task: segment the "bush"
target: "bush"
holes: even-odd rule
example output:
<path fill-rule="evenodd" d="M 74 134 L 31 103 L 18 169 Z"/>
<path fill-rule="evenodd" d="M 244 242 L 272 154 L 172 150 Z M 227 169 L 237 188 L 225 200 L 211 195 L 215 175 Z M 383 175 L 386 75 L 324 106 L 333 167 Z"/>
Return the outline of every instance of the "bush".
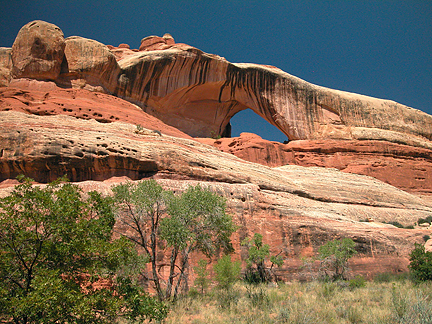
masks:
<path fill-rule="evenodd" d="M 345 280 L 347 269 L 348 271 L 348 260 L 358 252 L 354 249 L 355 243 L 352 239 L 348 238 L 342 238 L 344 239 L 330 241 L 318 248 L 319 256 L 321 263 L 320 268 L 324 278 L 328 278 L 334 281 L 342 279 Z"/>
<path fill-rule="evenodd" d="M 349 288 L 352 289 L 358 288 L 362 288 L 366 286 L 366 281 L 364 277 L 360 275 L 357 275 L 357 276 L 350 280 L 349 283 Z"/>
<path fill-rule="evenodd" d="M 425 218 L 419 218 L 417 222 L 417 224 L 427 223 L 431 224 L 432 222 L 432 216 L 428 216 Z"/>
<path fill-rule="evenodd" d="M 421 244 L 415 243 L 414 249 L 410 255 L 410 262 L 409 266 L 410 272 L 414 281 L 418 282 L 432 280 L 432 252 L 425 251 L 425 247 Z"/>
<path fill-rule="evenodd" d="M 270 255 L 270 246 L 267 244 L 263 244 L 262 235 L 258 233 L 255 233 L 252 239 L 248 238 L 244 239 L 241 246 L 246 246 L 248 251 L 248 257 L 246 261 L 247 267 L 244 279 L 247 283 L 255 284 L 265 282 L 271 281 L 273 277 L 276 278 L 272 270 L 274 265 L 281 266 L 283 265 L 283 258 L 279 255 Z M 271 264 L 270 268 L 267 268 L 265 265 L 266 260 L 270 260 Z"/>
<path fill-rule="evenodd" d="M 226 255 L 219 259 L 214 266 L 214 270 L 216 274 L 215 280 L 218 282 L 218 286 L 225 289 L 229 289 L 235 281 L 237 281 L 240 277 L 241 269 L 241 265 L 240 261 L 232 262 L 230 255 Z"/>

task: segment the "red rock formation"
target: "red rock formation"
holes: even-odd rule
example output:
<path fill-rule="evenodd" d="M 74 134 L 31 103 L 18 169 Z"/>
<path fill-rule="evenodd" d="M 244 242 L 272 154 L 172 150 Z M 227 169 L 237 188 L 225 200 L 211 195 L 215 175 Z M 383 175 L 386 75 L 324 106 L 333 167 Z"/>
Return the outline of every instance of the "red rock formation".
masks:
<path fill-rule="evenodd" d="M 208 54 L 191 47 L 179 47 L 174 44 L 171 48 L 161 51 L 140 52 L 121 59 L 118 63 L 122 70 L 118 85 L 117 95 L 140 105 L 147 111 L 166 122 L 193 136 L 229 135 L 227 128 L 230 118 L 240 111 L 249 108 L 277 127 L 292 140 L 301 139 L 359 139 L 365 137 L 395 141 L 403 137 L 407 140 L 424 141 L 432 138 L 432 117 L 417 110 L 393 102 L 325 88 L 313 85 L 277 69 L 253 64 L 233 64 L 220 57 Z"/>
<path fill-rule="evenodd" d="M 42 182 L 47 182 L 65 174 L 88 190 L 94 189 L 110 194 L 110 186 L 127 177 L 133 181 L 153 177 L 166 187 L 180 192 L 190 184 L 199 183 L 226 197 L 229 211 L 240 228 L 234 239 L 240 257 L 245 254 L 239 243 L 245 236 L 258 231 L 277 254 L 282 251 L 285 261 L 281 274 L 285 277 L 299 277 L 298 268 L 301 257 L 315 253 L 318 246 L 330 239 L 350 236 L 357 242 L 360 255 L 353 263 L 354 269 L 369 275 L 377 271 L 406 270 L 408 254 L 414 242 L 422 242 L 422 237 L 431 232 L 426 229 L 399 229 L 383 222 L 395 221 L 411 226 L 417 219 L 432 216 L 432 202 L 398 189 L 368 176 L 346 173 L 351 172 L 372 175 L 408 191 L 430 193 L 431 187 L 432 116 L 391 101 L 376 99 L 315 86 L 273 67 L 250 64 L 233 64 L 218 56 L 205 53 L 186 44 L 176 44 L 171 36 L 144 38 L 139 51 L 122 44 L 117 48 L 79 37 L 72 37 L 62 41 L 61 31 L 48 23 L 34 22 L 22 28 L 12 49 L 0 49 L 0 83 L 8 86 L 0 89 L 0 196 L 8 194 L 17 174 L 24 174 Z M 236 112 L 247 108 L 252 109 L 293 139 L 302 139 L 284 145 L 260 140 L 257 136 L 244 135 L 237 139 L 201 140 L 231 154 L 193 140 L 189 135 L 229 135 L 229 120 Z M 52 30 L 52 34 L 36 36 L 38 30 Z M 360 222 L 371 218 L 375 222 Z M 337 168 L 346 172 L 322 167 Z"/>
<path fill-rule="evenodd" d="M 151 130 L 155 130 L 167 135 L 183 138 L 191 138 L 188 135 L 164 123 L 152 116 L 145 113 L 138 107 L 121 99 L 101 93 L 93 92 L 81 89 L 63 89 L 59 88 L 52 82 L 46 82 L 26 79 L 20 79 L 12 83 L 11 86 L 0 88 L 0 111 L 18 111 L 42 116 L 49 115 L 67 115 L 82 119 L 93 119 L 103 123 L 110 123 L 116 121 L 128 122 L 133 125 L 138 125 Z"/>
<path fill-rule="evenodd" d="M 360 255 L 353 269 L 371 275 L 377 271 L 406 270 L 407 256 L 414 242 L 422 242 L 422 237 L 430 231 L 426 229 L 409 230 L 396 228 L 382 222 L 397 221 L 405 225 L 412 225 L 417 219 L 432 216 L 432 203 L 366 176 L 348 174 L 332 169 L 291 166 L 272 168 L 249 162 L 192 140 L 158 134 L 150 131 L 137 132 L 134 125 L 119 122 L 102 123 L 65 116 L 37 116 L 15 111 L 2 111 L 0 115 L 0 176 L 5 180 L 0 195 L 5 195 L 11 190 L 7 186 L 17 174 L 22 173 L 44 182 L 65 174 L 75 181 L 81 181 L 85 191 L 96 189 L 103 193 L 109 193 L 111 185 L 121 180 L 109 178 L 126 176 L 134 180 L 152 176 L 157 179 L 166 187 L 178 192 L 186 189 L 188 185 L 200 183 L 227 198 L 228 210 L 240 228 L 233 238 L 238 251 L 242 251 L 239 243 L 245 236 L 255 232 L 263 233 L 265 242 L 270 244 L 275 253 L 281 252 L 286 262 L 279 274 L 282 278 L 300 278 L 299 266 L 301 257 L 315 253 L 318 246 L 330 239 L 342 237 L 351 237 L 357 242 Z M 367 218 L 376 222 L 360 222 Z M 87 182 L 83 180 L 100 180 Z"/>
<path fill-rule="evenodd" d="M 29 23 L 22 27 L 18 34 L 12 47 L 12 75 L 16 78 L 26 77 L 30 78 L 46 80 L 55 80 L 59 76 L 64 55 L 65 42 L 63 33 L 60 28 L 52 24 L 37 20 Z"/>
<path fill-rule="evenodd" d="M 273 67 L 254 64 L 233 64 L 218 56 L 205 53 L 186 44 L 176 44 L 170 34 L 163 37 L 152 36 L 143 38 L 139 52 L 122 47 L 113 56 L 107 46 L 94 41 L 73 37 L 66 42 L 66 57 L 62 62 L 58 57 L 62 57 L 61 49 L 56 50 L 59 54 L 50 63 L 57 62 L 49 72 L 49 63 L 44 63 L 35 78 L 55 79 L 60 85 L 112 93 L 140 106 L 147 112 L 192 136 L 230 135 L 229 120 L 239 111 L 250 108 L 286 134 L 290 140 L 307 139 L 365 139 L 407 143 L 425 147 L 432 147 L 432 117 L 422 112 L 394 102 L 325 88 L 311 84 Z M 29 56 L 20 49 L 37 47 L 33 38 L 24 37 L 29 26 L 42 26 L 43 22 L 34 22 L 24 27 L 17 37 L 16 44 L 12 50 L 13 71 L 20 71 L 24 69 L 18 59 L 19 55 Z M 44 23 L 59 32 L 56 37 L 47 36 L 45 41 L 54 43 L 42 47 L 50 50 L 63 41 L 61 31 L 56 26 Z M 13 74 L 17 77 L 34 76 L 19 72 Z M 63 63 L 62 74 L 58 75 L 58 63 Z M 118 58 L 118 67 L 114 61 L 114 57 Z"/>
<path fill-rule="evenodd" d="M 432 195 L 432 150 L 425 148 L 374 140 L 348 140 L 344 141 L 330 140 L 310 141 L 306 140 L 300 141 L 292 141 L 286 144 L 264 140 L 257 135 L 249 133 L 242 133 L 239 138 L 199 139 L 200 142 L 215 146 L 221 151 L 233 154 L 245 160 L 273 167 L 289 164 L 304 166 L 315 166 L 338 169 L 345 172 L 368 175 L 390 184 L 406 191 Z"/>

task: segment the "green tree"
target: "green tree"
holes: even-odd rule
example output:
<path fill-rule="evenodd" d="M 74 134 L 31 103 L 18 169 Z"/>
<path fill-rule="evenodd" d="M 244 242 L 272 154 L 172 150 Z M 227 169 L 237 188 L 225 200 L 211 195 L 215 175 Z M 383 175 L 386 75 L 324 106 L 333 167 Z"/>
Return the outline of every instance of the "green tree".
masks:
<path fill-rule="evenodd" d="M 346 273 L 348 269 L 348 260 L 358 252 L 354 249 L 355 247 L 355 243 L 352 239 L 348 238 L 342 238 L 344 239 L 330 241 L 323 245 L 319 247 L 318 252 L 319 253 L 318 257 L 321 262 L 320 268 L 324 273 L 326 278 L 330 278 L 335 281 L 340 279 L 345 280 L 346 278 Z"/>
<path fill-rule="evenodd" d="M 208 288 L 210 281 L 209 277 L 208 279 L 209 274 L 207 270 L 207 261 L 203 259 L 198 260 L 198 264 L 194 269 L 195 272 L 197 276 L 195 280 L 194 285 L 199 287 L 201 294 L 204 294 L 205 290 Z"/>
<path fill-rule="evenodd" d="M 426 251 L 424 246 L 415 242 L 415 246 L 410 255 L 410 262 L 409 266 L 410 272 L 414 281 L 418 282 L 432 280 L 432 252 Z"/>
<path fill-rule="evenodd" d="M 262 235 L 258 233 L 255 233 L 252 239 L 248 238 L 244 239 L 241 244 L 247 247 L 248 251 L 248 257 L 246 261 L 247 265 L 245 276 L 245 281 L 252 283 L 267 282 L 271 280 L 273 276 L 272 275 L 273 266 L 275 265 L 279 266 L 279 267 L 283 265 L 283 258 L 279 255 L 270 255 L 270 246 L 267 244 L 263 244 Z M 265 266 L 265 260 L 270 260 L 271 264 L 270 269 Z"/>
<path fill-rule="evenodd" d="M 190 187 L 180 195 L 175 195 L 170 191 L 166 191 L 154 180 L 146 180 L 135 184 L 130 182 L 114 187 L 115 198 L 119 205 L 119 218 L 132 232 L 124 235 L 144 249 L 151 265 L 151 277 L 146 278 L 153 282 L 160 300 L 176 298 L 179 293 L 182 284 L 187 281 L 186 272 L 191 252 L 199 251 L 210 257 L 218 251 L 230 252 L 233 250 L 230 238 L 235 229 L 230 216 L 225 213 L 225 200 L 207 189 L 203 189 L 199 185 Z M 158 271 L 165 265 L 158 262 L 157 255 L 162 252 L 170 254 L 169 274 L 165 284 Z"/>
<path fill-rule="evenodd" d="M 75 185 L 55 182 L 43 187 L 33 187 L 29 179 L 22 179 L 22 183 L 15 188 L 10 195 L 0 200 L 0 320 L 17 323 L 110 323 L 120 317 L 136 320 L 147 318 L 154 319 L 163 319 L 167 314 L 167 308 L 146 294 L 142 289 L 133 284 L 133 275 L 126 267 L 139 261 L 129 241 L 123 239 L 111 241 L 112 229 L 115 221 L 111 200 L 95 192 L 91 192 L 84 198 L 80 189 Z"/>
<path fill-rule="evenodd" d="M 234 263 L 229 255 L 225 255 L 218 260 L 216 264 L 214 264 L 213 268 L 216 274 L 215 279 L 218 283 L 218 286 L 224 289 L 229 289 L 235 281 L 236 281 L 240 278 L 241 270 L 241 261 L 235 261 Z"/>

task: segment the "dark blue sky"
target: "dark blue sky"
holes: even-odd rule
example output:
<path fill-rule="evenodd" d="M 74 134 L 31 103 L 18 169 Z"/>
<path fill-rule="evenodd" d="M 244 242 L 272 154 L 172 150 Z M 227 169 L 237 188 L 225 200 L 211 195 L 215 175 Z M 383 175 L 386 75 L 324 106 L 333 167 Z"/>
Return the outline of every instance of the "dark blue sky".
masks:
<path fill-rule="evenodd" d="M 204 51 L 222 56 L 232 62 L 248 62 L 274 65 L 289 73 L 312 83 L 328 87 L 396 101 L 432 114 L 432 1 L 365 0 L 265 1 L 101 1 L 9 1 L 1 1 L 0 28 L 0 46 L 11 47 L 17 33 L 22 26 L 31 20 L 40 19 L 56 24 L 62 29 L 66 37 L 76 35 L 94 39 L 106 44 L 117 45 L 124 42 L 137 49 L 143 36 L 172 34 L 176 42 L 187 43 Z M 256 118 L 254 113 L 241 112 L 232 119 L 234 137 L 242 131 L 254 132 L 267 139 L 283 141 L 285 136 L 266 122 Z"/>

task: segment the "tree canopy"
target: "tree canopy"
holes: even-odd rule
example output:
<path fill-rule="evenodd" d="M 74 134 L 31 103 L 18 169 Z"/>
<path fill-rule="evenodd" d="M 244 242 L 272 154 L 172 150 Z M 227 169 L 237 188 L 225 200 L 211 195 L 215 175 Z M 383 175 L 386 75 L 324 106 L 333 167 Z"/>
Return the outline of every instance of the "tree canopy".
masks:
<path fill-rule="evenodd" d="M 45 186 L 32 186 L 30 179 L 23 179 L 22 183 L 14 188 L 10 195 L 0 200 L 0 319 L 17 323 L 52 323 L 56 322 L 81 323 L 111 323 L 120 316 L 129 319 L 163 319 L 167 314 L 166 307 L 146 294 L 141 288 L 134 284 L 133 265 L 139 262 L 139 258 L 129 241 L 124 239 L 112 240 L 112 232 L 115 220 L 111 199 L 96 192 L 91 192 L 84 196 L 78 186 L 58 181 Z"/>
<path fill-rule="evenodd" d="M 330 241 L 323 245 L 318 248 L 319 255 L 318 257 L 321 261 L 321 269 L 325 274 L 325 276 L 331 278 L 332 280 L 345 279 L 346 274 L 348 267 L 348 260 L 356 254 L 358 253 L 355 249 L 355 242 L 350 238 L 342 238 L 344 239 Z"/>
<path fill-rule="evenodd" d="M 147 278 L 152 281 L 161 300 L 177 296 L 186 278 L 186 271 L 191 252 L 199 251 L 209 257 L 213 255 L 218 251 L 229 252 L 233 251 L 230 238 L 235 229 L 231 217 L 225 213 L 225 202 L 224 198 L 199 185 L 190 187 L 180 195 L 174 195 L 170 190 L 165 190 L 154 180 L 147 180 L 137 183 L 128 182 L 114 187 L 115 199 L 119 207 L 119 217 L 121 221 L 131 232 L 126 231 L 123 235 L 143 248 L 151 265 L 151 275 Z M 166 281 L 162 279 L 159 270 L 163 265 L 157 258 L 158 253 L 162 251 L 170 255 L 169 264 L 169 274 Z"/>

